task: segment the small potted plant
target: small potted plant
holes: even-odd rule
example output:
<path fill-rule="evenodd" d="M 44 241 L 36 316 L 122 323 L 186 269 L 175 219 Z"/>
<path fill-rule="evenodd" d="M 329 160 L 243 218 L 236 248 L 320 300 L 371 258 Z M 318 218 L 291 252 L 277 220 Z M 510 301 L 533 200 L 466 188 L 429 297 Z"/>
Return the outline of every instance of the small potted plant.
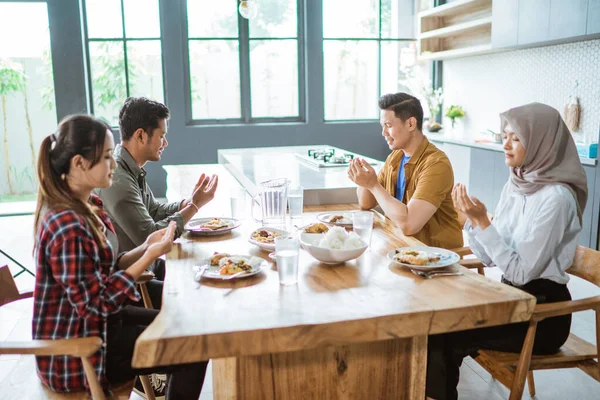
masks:
<path fill-rule="evenodd" d="M 453 105 L 451 105 L 446 111 L 446 117 L 450 118 L 452 128 L 455 128 L 455 124 L 456 120 L 464 117 L 465 116 L 465 112 L 462 108 L 461 106 Z"/>

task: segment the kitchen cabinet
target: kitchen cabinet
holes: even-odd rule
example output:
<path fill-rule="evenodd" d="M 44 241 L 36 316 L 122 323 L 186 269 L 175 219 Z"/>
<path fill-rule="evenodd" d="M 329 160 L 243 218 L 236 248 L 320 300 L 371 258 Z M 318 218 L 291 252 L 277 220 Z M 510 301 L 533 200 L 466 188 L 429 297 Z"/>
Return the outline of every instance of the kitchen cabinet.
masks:
<path fill-rule="evenodd" d="M 495 173 L 496 161 L 494 156 L 499 153 L 494 151 L 471 148 L 469 186 L 469 191 L 470 195 L 475 197 L 485 204 L 488 210 L 492 215 L 498 200 L 494 198 Z"/>
<path fill-rule="evenodd" d="M 548 40 L 555 40 L 585 35 L 586 31 L 588 8 L 588 0 L 571 0 L 567 1 L 561 0 L 551 0 L 550 5 L 549 27 L 548 34 Z"/>
<path fill-rule="evenodd" d="M 584 166 L 584 169 L 586 174 L 588 189 L 588 196 L 586 208 L 585 208 L 582 220 L 582 230 L 579 239 L 579 244 L 583 246 L 595 249 L 598 244 L 591 239 L 597 235 L 593 235 L 593 229 L 598 229 L 598 220 L 594 221 L 593 217 L 594 213 L 594 199 L 595 191 L 596 167 Z"/>
<path fill-rule="evenodd" d="M 550 20 L 550 10 L 551 0 L 519 0 L 518 37 L 518 45 L 543 42 L 548 40 L 548 36 Z"/>
<path fill-rule="evenodd" d="M 600 33 L 600 0 L 589 0 L 588 3 L 586 31 L 588 35 Z"/>
<path fill-rule="evenodd" d="M 494 1 L 492 5 L 492 37 L 491 39 L 493 48 L 498 48 L 514 46 L 518 45 L 519 0 L 506 0 L 502 1 Z"/>

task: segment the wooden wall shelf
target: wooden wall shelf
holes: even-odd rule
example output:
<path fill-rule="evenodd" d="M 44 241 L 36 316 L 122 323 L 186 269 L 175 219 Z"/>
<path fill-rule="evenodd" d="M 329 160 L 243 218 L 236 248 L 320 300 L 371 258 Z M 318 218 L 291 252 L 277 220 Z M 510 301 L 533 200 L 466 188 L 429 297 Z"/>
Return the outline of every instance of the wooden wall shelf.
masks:
<path fill-rule="evenodd" d="M 432 60 L 466 56 L 491 52 L 492 0 L 459 0 L 422 12 L 418 14 L 418 32 L 419 54 L 420 58 Z"/>

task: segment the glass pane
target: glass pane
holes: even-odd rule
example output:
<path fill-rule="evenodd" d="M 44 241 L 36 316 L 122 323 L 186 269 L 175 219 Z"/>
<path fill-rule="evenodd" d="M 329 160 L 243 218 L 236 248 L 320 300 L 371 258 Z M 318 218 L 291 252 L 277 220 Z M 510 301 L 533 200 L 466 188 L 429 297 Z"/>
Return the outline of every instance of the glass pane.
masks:
<path fill-rule="evenodd" d="M 238 36 L 238 2 L 234 1 L 212 0 L 187 0 L 188 37 L 193 38 L 207 37 L 208 38 L 230 38 Z"/>
<path fill-rule="evenodd" d="M 414 25 L 415 15 L 414 10 L 415 4 L 409 4 L 405 1 L 395 0 L 381 0 L 381 37 L 395 39 L 402 38 L 406 39 L 415 37 Z"/>
<path fill-rule="evenodd" d="M 123 37 L 122 24 L 121 5 L 120 0 L 86 0 L 86 17 L 88 38 L 119 38 Z"/>
<path fill-rule="evenodd" d="M 125 28 L 127 38 L 160 38 L 160 24 L 158 0 L 124 0 Z"/>
<path fill-rule="evenodd" d="M 323 33 L 325 38 L 379 38 L 379 21 L 379 0 L 362 0 L 358 1 L 338 0 L 323 0 Z"/>
<path fill-rule="evenodd" d="M 378 119 L 378 114 L 377 102 L 378 98 L 378 43 L 374 41 L 334 41 L 326 40 L 324 44 L 325 108 L 325 120 L 363 119 Z"/>
<path fill-rule="evenodd" d="M 428 105 L 428 100 L 431 90 L 432 85 L 431 76 L 431 67 L 432 63 L 427 61 L 417 61 L 415 42 L 382 42 L 382 49 L 381 54 L 382 58 L 381 73 L 381 95 L 389 93 L 406 92 L 416 96 L 422 103 L 425 118 L 429 117 L 430 113 Z"/>
<path fill-rule="evenodd" d="M 123 42 L 90 42 L 89 46 L 94 112 L 94 116 L 105 119 L 112 126 L 118 126 L 118 114 L 119 110 L 127 96 L 126 88 L 124 55 Z"/>
<path fill-rule="evenodd" d="M 35 165 L 41 140 L 57 126 L 52 65 L 46 3 L 0 3 L 0 39 L 0 59 L 0 124 L 1 128 L 0 153 L 0 213 L 3 208 L 1 202 L 34 201 L 37 190 L 37 182 Z"/>
<path fill-rule="evenodd" d="M 127 41 L 128 60 L 129 88 L 130 96 L 143 96 L 157 101 L 164 102 L 163 77 L 162 73 L 161 44 L 160 40 L 147 40 L 143 41 Z"/>
<path fill-rule="evenodd" d="M 411 78 L 405 74 L 409 71 L 412 72 L 416 59 L 416 49 L 415 42 L 381 42 L 381 94 L 392 93 L 400 91 L 407 91 L 406 82 L 400 83 L 405 80 Z M 404 90 L 399 90 L 400 85 L 404 87 Z"/>
<path fill-rule="evenodd" d="M 298 67 L 297 40 L 286 40 L 266 41 L 258 40 L 250 43 L 251 98 L 252 104 L 252 117 L 256 118 L 265 117 L 286 117 L 299 115 L 298 104 Z"/>
<path fill-rule="evenodd" d="M 257 3 L 259 7 L 258 15 L 249 21 L 249 30 L 251 38 L 274 38 L 297 37 L 297 0 L 261 0 Z"/>
<path fill-rule="evenodd" d="M 199 41 L 194 40 L 189 42 L 192 115 L 193 119 L 214 119 L 241 118 L 240 95 L 239 48 L 237 40 L 221 40 Z"/>

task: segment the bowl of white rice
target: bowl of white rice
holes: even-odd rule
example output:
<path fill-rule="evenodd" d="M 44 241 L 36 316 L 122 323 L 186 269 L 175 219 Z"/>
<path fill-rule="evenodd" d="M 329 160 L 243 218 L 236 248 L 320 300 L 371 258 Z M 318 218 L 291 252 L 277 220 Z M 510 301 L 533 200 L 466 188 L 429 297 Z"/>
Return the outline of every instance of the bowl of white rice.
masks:
<path fill-rule="evenodd" d="M 303 232 L 300 236 L 300 242 L 303 248 L 315 258 L 320 261 L 327 264 L 339 264 L 357 258 L 364 253 L 368 246 L 355 232 L 348 232 L 343 228 L 334 226 L 329 228 L 328 232 L 324 234 L 315 234 Z"/>

